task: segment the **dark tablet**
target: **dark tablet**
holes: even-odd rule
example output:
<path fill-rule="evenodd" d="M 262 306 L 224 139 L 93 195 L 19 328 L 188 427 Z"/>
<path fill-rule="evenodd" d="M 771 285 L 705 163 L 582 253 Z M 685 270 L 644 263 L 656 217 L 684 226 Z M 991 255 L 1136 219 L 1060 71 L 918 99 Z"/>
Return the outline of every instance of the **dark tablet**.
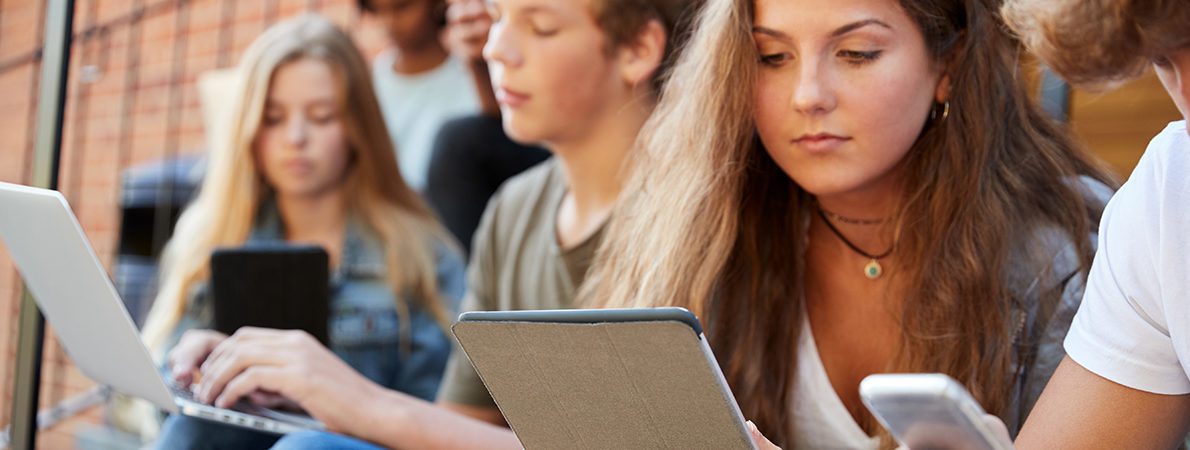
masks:
<path fill-rule="evenodd" d="M 328 254 L 320 247 L 312 246 L 267 245 L 217 249 L 210 257 L 211 285 L 214 302 L 214 325 L 216 330 L 229 335 L 244 326 L 306 331 L 324 344 L 328 345 L 329 293 L 329 269 Z"/>

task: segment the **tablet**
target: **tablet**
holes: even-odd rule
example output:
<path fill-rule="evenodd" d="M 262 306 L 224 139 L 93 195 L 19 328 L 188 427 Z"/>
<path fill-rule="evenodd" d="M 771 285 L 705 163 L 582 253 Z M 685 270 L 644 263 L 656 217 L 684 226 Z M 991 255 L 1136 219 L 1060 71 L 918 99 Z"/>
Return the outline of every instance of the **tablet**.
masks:
<path fill-rule="evenodd" d="M 563 310 L 464 312 L 451 329 L 513 431 L 526 449 L 553 448 L 599 449 L 614 448 L 685 448 L 754 449 L 743 417 L 694 315 L 682 308 Z"/>
<path fill-rule="evenodd" d="M 243 326 L 290 330 L 305 330 L 324 345 L 328 345 L 329 297 L 329 271 L 328 254 L 319 246 L 255 245 L 242 247 L 216 249 L 210 259 L 215 330 L 230 335 Z"/>

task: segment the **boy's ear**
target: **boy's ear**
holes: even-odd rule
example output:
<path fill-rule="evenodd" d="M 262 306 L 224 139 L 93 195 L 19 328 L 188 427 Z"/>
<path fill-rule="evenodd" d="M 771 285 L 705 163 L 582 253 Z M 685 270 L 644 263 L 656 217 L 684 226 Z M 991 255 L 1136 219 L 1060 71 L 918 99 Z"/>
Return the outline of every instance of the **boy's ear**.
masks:
<path fill-rule="evenodd" d="M 621 45 L 618 54 L 621 73 L 626 83 L 632 86 L 636 86 L 650 81 L 663 62 L 667 43 L 667 36 L 663 26 L 658 20 L 650 20 L 637 35 L 635 39 Z"/>

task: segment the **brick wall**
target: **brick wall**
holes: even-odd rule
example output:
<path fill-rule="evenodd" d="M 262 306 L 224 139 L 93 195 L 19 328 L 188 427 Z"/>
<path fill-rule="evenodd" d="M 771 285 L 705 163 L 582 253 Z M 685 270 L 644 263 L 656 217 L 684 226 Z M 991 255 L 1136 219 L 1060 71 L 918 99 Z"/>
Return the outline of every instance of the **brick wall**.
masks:
<path fill-rule="evenodd" d="M 94 248 L 111 270 L 119 231 L 118 197 L 120 174 L 126 167 L 172 155 L 201 152 L 204 144 L 196 79 L 203 71 L 235 65 L 241 53 L 267 25 L 285 17 L 308 11 L 320 12 L 351 31 L 369 57 L 387 45 L 380 29 L 357 16 L 353 0 L 77 0 L 60 188 L 74 208 Z M 0 181 L 29 183 L 40 62 L 37 57 L 43 38 L 45 0 L 0 0 Z M 0 244 L 0 391 L 0 425 L 10 422 L 20 280 Z M 44 352 L 42 408 L 94 386 L 71 365 L 50 330 Z M 73 431 L 79 422 L 99 422 L 101 412 L 95 408 L 86 415 L 39 435 L 40 448 L 70 448 L 73 444 Z"/>

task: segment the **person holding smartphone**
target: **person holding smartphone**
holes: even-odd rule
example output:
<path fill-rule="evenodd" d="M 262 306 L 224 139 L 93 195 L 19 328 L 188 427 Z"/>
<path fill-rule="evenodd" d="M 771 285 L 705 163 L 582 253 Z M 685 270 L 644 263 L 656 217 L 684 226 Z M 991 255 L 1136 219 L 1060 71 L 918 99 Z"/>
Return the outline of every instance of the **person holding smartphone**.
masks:
<path fill-rule="evenodd" d="M 711 346 L 745 416 L 776 444 L 791 448 L 878 448 L 892 443 L 860 401 L 859 384 L 869 374 L 893 372 L 942 372 L 959 381 L 985 409 L 1018 427 L 1063 355 L 1061 341 L 1078 304 L 1093 253 L 1094 225 L 1113 184 L 1106 171 L 1031 101 L 1020 70 L 1018 45 L 1003 29 L 997 0 L 745 0 L 709 2 L 691 41 L 694 48 L 675 67 L 662 102 L 642 138 L 642 148 L 626 189 L 632 193 L 612 220 L 584 296 L 589 306 L 683 306 L 703 319 Z"/>

